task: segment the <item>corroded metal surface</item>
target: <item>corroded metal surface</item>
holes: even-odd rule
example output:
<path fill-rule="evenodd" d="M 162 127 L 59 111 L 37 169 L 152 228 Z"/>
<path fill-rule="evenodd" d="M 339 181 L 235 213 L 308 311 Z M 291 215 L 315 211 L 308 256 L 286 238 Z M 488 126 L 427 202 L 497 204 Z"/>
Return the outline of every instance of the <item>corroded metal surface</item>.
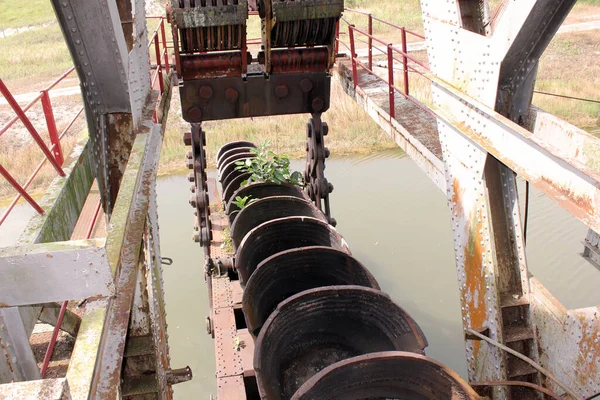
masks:
<path fill-rule="evenodd" d="M 258 200 L 244 207 L 232 224 L 230 230 L 231 237 L 235 246 L 239 245 L 248 232 L 265 222 L 276 219 L 293 216 L 301 216 L 310 217 L 327 221 L 323 215 L 312 203 L 300 198 L 289 196 L 278 196 L 274 197 L 269 197 Z"/>
<path fill-rule="evenodd" d="M 448 399 L 455 400 L 475 400 L 480 399 L 479 395 L 456 373 L 440 363 L 421 355 L 404 352 L 383 352 L 364 355 L 344 360 L 330 366 L 319 372 L 301 386 L 291 400 L 360 400 L 369 398 L 400 398 L 430 400 Z"/>
<path fill-rule="evenodd" d="M 238 141 L 234 142 L 230 142 L 224 145 L 218 150 L 216 158 L 217 164 L 217 168 L 221 167 L 223 161 L 229 156 L 240 152 L 247 151 L 251 148 L 255 148 L 254 143 L 247 141 Z"/>
<path fill-rule="evenodd" d="M 329 247 L 314 246 L 289 250 L 278 253 L 261 262 L 246 284 L 242 301 L 246 323 L 250 332 L 256 337 L 262 326 L 279 302 L 305 290 L 334 285 L 357 285 L 379 289 L 379 285 L 369 271 L 357 260 L 345 252 Z"/>
<path fill-rule="evenodd" d="M 260 262 L 270 256 L 283 251 L 299 247 L 314 246 L 327 246 L 342 250 L 349 251 L 345 241 L 335 229 L 323 221 L 308 217 L 287 217 L 264 223 L 255 228 L 246 235 L 237 249 L 235 266 L 239 274 L 242 285 L 246 283 Z"/>
<path fill-rule="evenodd" d="M 395 350 L 408 351 L 422 354 L 428 343 L 419 327 L 406 312 L 395 304 L 388 296 L 377 290 L 356 286 L 331 286 L 306 291 L 291 297 L 279 304 L 266 322 L 256 342 L 254 365 L 261 395 L 271 400 L 289 399 L 301 385 L 318 371 L 336 362 L 355 356 L 377 352 Z"/>

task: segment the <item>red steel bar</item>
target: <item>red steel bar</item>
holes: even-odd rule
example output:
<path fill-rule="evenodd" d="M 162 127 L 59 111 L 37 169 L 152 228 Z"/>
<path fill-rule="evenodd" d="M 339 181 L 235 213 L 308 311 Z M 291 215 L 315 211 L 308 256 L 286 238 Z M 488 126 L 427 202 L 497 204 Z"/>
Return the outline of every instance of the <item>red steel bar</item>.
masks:
<path fill-rule="evenodd" d="M 38 213 L 43 215 L 44 211 L 30 195 L 26 191 L 8 172 L 1 164 L 0 167 L 0 174 L 18 191 L 21 196 L 25 198 L 28 202 Z M 6 218 L 3 216 L 4 220 Z"/>
<path fill-rule="evenodd" d="M 44 157 L 30 176 L 25 184 L 22 186 L 24 190 L 27 190 L 30 185 L 33 181 L 47 160 L 48 159 Z M 18 193 L 4 213 L 0 218 L 0 225 L 2 225 L 18 202 L 22 197 L 21 193 Z M 68 125 L 62 132 L 59 136 L 59 140 L 63 138 L 64 136 L 74 123 L 78 117 L 83 113 L 84 107 L 82 107 Z M 52 152 L 54 149 L 54 145 L 50 149 Z"/>
<path fill-rule="evenodd" d="M 167 75 L 170 71 L 169 57 L 167 47 L 167 43 L 164 24 L 165 26 L 165 21 L 162 17 L 161 20 L 160 24 L 161 32 L 161 36 L 163 45 L 164 57 L 165 69 L 167 73 Z"/>
<path fill-rule="evenodd" d="M 61 167 L 50 151 L 48 149 L 46 145 L 33 126 L 28 118 L 14 98 L 2 80 L 0 78 L 0 91 L 17 114 L 36 142 L 55 169 L 60 176 L 65 176 L 65 174 Z"/>
<path fill-rule="evenodd" d="M 338 20 L 336 24 L 336 31 L 335 46 L 335 50 L 334 48 L 335 55 L 339 54 L 339 45 L 340 27 L 340 21 Z"/>
<path fill-rule="evenodd" d="M 154 37 L 154 42 L 155 52 L 157 63 L 157 70 L 156 72 L 158 76 L 159 81 L 160 93 L 162 94 L 164 91 L 164 85 L 163 78 L 161 61 L 160 50 L 158 35 L 157 33 Z"/>
<path fill-rule="evenodd" d="M 64 73 L 58 78 L 52 84 L 43 90 L 49 91 L 59 83 L 67 76 L 74 71 L 74 67 L 72 67 Z M 0 131 L 0 136 L 6 132 L 15 122 L 19 120 L 19 116 L 17 115 L 6 124 Z M 41 99 L 43 93 L 41 93 L 29 103 L 22 108 L 23 112 L 27 112 L 37 101 Z"/>
<path fill-rule="evenodd" d="M 395 94 L 394 75 L 393 64 L 394 66 L 393 53 L 393 45 L 388 43 L 388 71 L 389 79 L 388 83 L 389 87 L 389 97 L 390 115 L 393 120 L 395 117 Z"/>
<path fill-rule="evenodd" d="M 349 36 L 351 51 L 352 68 L 353 74 L 353 80 L 355 90 L 358 84 L 358 75 L 356 61 L 357 56 L 356 55 L 355 49 L 354 34 L 354 25 L 349 25 Z"/>
<path fill-rule="evenodd" d="M 404 84 L 404 91 L 406 95 L 409 95 L 409 87 L 408 64 L 408 59 L 406 55 L 407 53 L 407 47 L 406 32 L 405 28 L 401 28 L 402 42 L 402 52 L 404 53 L 403 58 L 403 62 Z M 392 54 L 388 54 L 388 57 L 393 58 L 393 52 Z"/>
<path fill-rule="evenodd" d="M 59 165 L 63 165 L 64 160 L 61 147 L 52 106 L 50 99 L 49 94 L 47 90 L 43 90 L 41 100 L 46 122 L 51 143 L 53 148 L 52 152 Z"/>
<path fill-rule="evenodd" d="M 368 40 L 368 63 L 369 69 L 373 70 L 372 69 L 373 55 L 373 23 L 373 17 L 369 12 L 368 17 L 368 31 L 369 35 Z"/>
<path fill-rule="evenodd" d="M 54 348 L 64 317 L 68 305 L 68 301 L 64 301 L 61 306 L 56 325 L 54 327 L 52 336 L 47 348 L 44 358 L 41 371 L 41 377 L 44 378 L 46 374 L 50 360 L 52 356 Z M 97 206 L 93 217 L 88 227 L 85 239 L 89 239 L 90 238 L 98 218 L 101 207 L 101 202 L 99 201 Z"/>

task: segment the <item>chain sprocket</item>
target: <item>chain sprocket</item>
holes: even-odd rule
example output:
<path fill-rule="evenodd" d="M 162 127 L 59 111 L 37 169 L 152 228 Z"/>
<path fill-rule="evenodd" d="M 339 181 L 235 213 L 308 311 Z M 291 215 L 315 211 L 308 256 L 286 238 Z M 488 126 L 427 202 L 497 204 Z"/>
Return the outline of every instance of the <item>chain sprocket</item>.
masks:
<path fill-rule="evenodd" d="M 324 138 L 328 133 L 328 127 L 326 123 L 322 122 L 320 113 L 312 114 L 307 126 L 307 146 L 306 144 L 307 155 L 306 166 L 304 176 L 308 195 L 315 204 L 324 214 L 331 225 L 336 226 L 336 221 L 331 215 L 329 195 L 334 189 L 333 185 L 324 177 L 325 161 L 330 155 L 329 149 L 324 146 Z"/>
<path fill-rule="evenodd" d="M 191 151 L 188 152 L 187 159 L 187 168 L 194 170 L 188 175 L 188 179 L 192 184 L 190 188 L 192 192 L 190 199 L 190 205 L 194 208 L 195 220 L 195 231 L 193 239 L 201 245 L 204 249 L 206 257 L 210 257 L 210 242 L 212 239 L 209 198 L 206 169 L 207 165 L 206 152 L 204 148 L 206 144 L 206 138 L 205 133 L 202 129 L 200 124 L 191 124 L 191 132 L 186 134 L 184 138 L 185 144 L 191 146 Z"/>

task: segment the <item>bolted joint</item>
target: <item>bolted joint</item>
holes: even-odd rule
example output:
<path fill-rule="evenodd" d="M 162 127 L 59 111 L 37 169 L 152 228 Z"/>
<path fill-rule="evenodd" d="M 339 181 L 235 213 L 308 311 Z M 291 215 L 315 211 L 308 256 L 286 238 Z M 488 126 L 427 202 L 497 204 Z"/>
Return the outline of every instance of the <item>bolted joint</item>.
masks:
<path fill-rule="evenodd" d="M 288 96 L 289 94 L 289 90 L 287 86 L 285 85 L 280 85 L 275 88 L 275 94 L 278 98 L 282 99 Z"/>

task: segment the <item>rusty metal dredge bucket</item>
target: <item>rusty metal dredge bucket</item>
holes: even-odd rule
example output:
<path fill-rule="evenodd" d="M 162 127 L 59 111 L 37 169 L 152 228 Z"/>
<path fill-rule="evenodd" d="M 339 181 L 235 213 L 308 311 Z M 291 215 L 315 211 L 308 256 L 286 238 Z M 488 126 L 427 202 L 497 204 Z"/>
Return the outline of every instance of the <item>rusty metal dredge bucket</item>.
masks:
<path fill-rule="evenodd" d="M 412 318 L 385 294 L 378 290 L 357 286 L 330 286 L 305 291 L 293 296 L 279 304 L 263 326 L 255 345 L 254 365 L 261 397 L 271 400 L 290 399 L 299 387 L 319 371 L 339 361 L 365 354 L 397 350 L 422 354 L 427 344 L 424 334 Z"/>
<path fill-rule="evenodd" d="M 331 365 L 316 374 L 302 385 L 293 396 L 291 400 L 365 400 L 374 398 L 424 400 L 450 399 L 455 400 L 471 400 L 480 399 L 479 395 L 463 380 L 453 371 L 436 361 L 421 355 L 405 352 L 381 352 L 350 358 Z"/>
<path fill-rule="evenodd" d="M 227 204 L 230 200 L 234 199 L 233 195 L 240 187 L 243 182 L 247 180 L 251 177 L 251 173 L 237 171 L 233 171 L 228 178 L 230 181 L 224 182 L 225 186 L 225 190 L 223 192 L 223 199 Z"/>
<path fill-rule="evenodd" d="M 314 246 L 285 251 L 274 255 L 261 262 L 248 281 L 243 294 L 242 304 L 246 322 L 249 332 L 256 337 L 264 323 L 280 302 L 296 294 L 306 290 L 320 287 L 346 285 L 362 286 L 379 289 L 379 285 L 369 271 L 357 260 L 345 252 L 328 247 Z"/>
<path fill-rule="evenodd" d="M 295 216 L 283 218 L 266 222 L 253 229 L 244 237 L 237 250 L 235 260 L 235 266 L 239 274 L 240 282 L 244 285 L 261 262 L 270 256 L 283 251 L 295 248 L 311 246 L 326 246 L 331 247 L 349 252 L 345 241 L 339 233 L 327 223 L 315 218 Z"/>
<path fill-rule="evenodd" d="M 243 172 L 237 169 L 237 161 L 245 161 L 246 159 L 254 157 L 254 154 L 247 151 L 239 151 L 241 152 L 229 156 L 227 160 L 219 168 L 219 174 L 224 187 L 236 176 L 242 174 Z M 244 148 L 231 150 L 233 151 L 240 150 L 244 150 Z"/>
<path fill-rule="evenodd" d="M 217 167 L 221 166 L 221 162 L 225 159 L 225 154 L 231 150 L 245 147 L 248 148 L 254 148 L 256 147 L 254 143 L 247 141 L 234 141 L 224 145 L 218 150 L 216 160 L 217 158 Z"/>
<path fill-rule="evenodd" d="M 302 216 L 315 218 L 326 222 L 325 216 L 312 203 L 305 199 L 291 196 L 279 196 L 275 197 L 269 197 L 255 201 L 242 209 L 230 228 L 231 236 L 236 249 L 248 232 L 265 222 L 276 219 L 293 216 Z"/>
<path fill-rule="evenodd" d="M 244 197 L 248 196 L 251 199 L 260 199 L 268 197 L 281 196 L 291 196 L 308 200 L 310 200 L 306 194 L 298 187 L 290 184 L 285 184 L 281 185 L 273 183 L 254 183 L 239 189 L 233 194 L 231 198 L 234 199 L 239 196 Z M 235 211 L 240 209 L 230 201 L 226 206 L 226 213 L 228 216 L 230 224 L 232 224 L 239 214 Z"/>

